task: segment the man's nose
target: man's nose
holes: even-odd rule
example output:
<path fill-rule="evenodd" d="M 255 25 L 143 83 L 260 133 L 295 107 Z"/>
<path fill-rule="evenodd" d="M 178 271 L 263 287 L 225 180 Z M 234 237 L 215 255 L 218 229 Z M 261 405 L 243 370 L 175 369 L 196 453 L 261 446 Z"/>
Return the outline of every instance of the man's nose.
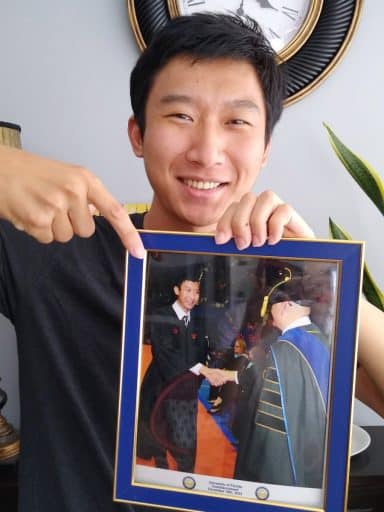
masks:
<path fill-rule="evenodd" d="M 219 127 L 211 125 L 213 123 L 206 123 L 197 125 L 191 138 L 189 150 L 187 152 L 186 156 L 189 161 L 203 167 L 212 167 L 223 164 L 225 160 L 224 143 L 224 137 Z"/>

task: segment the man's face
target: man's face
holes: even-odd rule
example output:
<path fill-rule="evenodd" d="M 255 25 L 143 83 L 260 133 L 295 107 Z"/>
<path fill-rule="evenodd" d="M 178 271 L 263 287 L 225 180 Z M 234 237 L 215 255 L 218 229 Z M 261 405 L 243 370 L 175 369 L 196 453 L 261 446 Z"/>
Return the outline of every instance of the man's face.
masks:
<path fill-rule="evenodd" d="M 189 57 L 177 57 L 170 61 L 157 75 L 147 101 L 146 114 L 146 129 L 143 137 L 135 121 L 131 119 L 129 123 L 129 135 L 136 155 L 144 158 L 147 175 L 154 191 L 151 213 L 146 228 L 204 232 L 214 232 L 216 224 L 230 204 L 240 200 L 245 193 L 249 192 L 268 154 L 269 146 L 265 146 L 265 130 L 266 116 L 262 90 L 255 72 L 248 62 L 229 59 L 203 60 L 195 62 Z"/>
<path fill-rule="evenodd" d="M 181 283 L 180 287 L 176 286 L 174 288 L 174 292 L 176 296 L 179 303 L 186 313 L 194 308 L 198 304 L 200 295 L 200 289 L 199 282 L 186 280 Z"/>

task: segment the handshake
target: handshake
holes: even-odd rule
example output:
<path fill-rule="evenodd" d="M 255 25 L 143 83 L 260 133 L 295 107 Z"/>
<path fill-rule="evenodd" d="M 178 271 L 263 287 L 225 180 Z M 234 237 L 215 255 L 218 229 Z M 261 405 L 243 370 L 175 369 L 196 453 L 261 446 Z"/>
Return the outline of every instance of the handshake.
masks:
<path fill-rule="evenodd" d="M 221 386 L 227 382 L 231 381 L 232 382 L 237 382 L 237 371 L 223 370 L 225 369 L 210 368 L 206 366 L 202 366 L 200 369 L 200 374 L 204 376 L 212 386 Z"/>

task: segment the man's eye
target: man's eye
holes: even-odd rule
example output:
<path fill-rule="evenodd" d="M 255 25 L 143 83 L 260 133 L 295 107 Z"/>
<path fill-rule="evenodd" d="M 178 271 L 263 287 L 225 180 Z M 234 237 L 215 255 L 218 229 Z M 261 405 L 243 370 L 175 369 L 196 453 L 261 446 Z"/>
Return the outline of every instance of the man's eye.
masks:
<path fill-rule="evenodd" d="M 249 125 L 251 124 L 247 121 L 243 119 L 231 119 L 228 124 L 237 125 Z"/>
<path fill-rule="evenodd" d="M 179 113 L 177 112 L 175 113 L 170 114 L 166 117 L 171 117 L 183 120 L 190 121 L 192 120 L 191 116 L 188 115 L 184 113 Z"/>

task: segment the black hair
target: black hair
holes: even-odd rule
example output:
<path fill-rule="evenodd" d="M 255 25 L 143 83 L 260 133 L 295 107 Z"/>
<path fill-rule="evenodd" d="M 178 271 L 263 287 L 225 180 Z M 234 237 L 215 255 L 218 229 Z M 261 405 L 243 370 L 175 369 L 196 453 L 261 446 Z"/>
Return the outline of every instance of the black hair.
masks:
<path fill-rule="evenodd" d="M 276 54 L 265 37 L 259 25 L 252 18 L 225 14 L 198 13 L 186 16 L 181 16 L 173 18 L 155 34 L 150 43 L 139 58 L 131 74 L 130 84 L 131 102 L 134 116 L 143 136 L 145 129 L 145 113 L 148 97 L 156 76 L 163 67 L 172 59 L 178 56 L 190 56 L 196 59 L 215 59 L 224 58 L 245 60 L 252 65 L 259 79 L 263 93 L 266 111 L 265 144 L 269 141 L 272 131 L 282 112 L 284 93 L 284 79 L 282 70 L 278 63 Z"/>

